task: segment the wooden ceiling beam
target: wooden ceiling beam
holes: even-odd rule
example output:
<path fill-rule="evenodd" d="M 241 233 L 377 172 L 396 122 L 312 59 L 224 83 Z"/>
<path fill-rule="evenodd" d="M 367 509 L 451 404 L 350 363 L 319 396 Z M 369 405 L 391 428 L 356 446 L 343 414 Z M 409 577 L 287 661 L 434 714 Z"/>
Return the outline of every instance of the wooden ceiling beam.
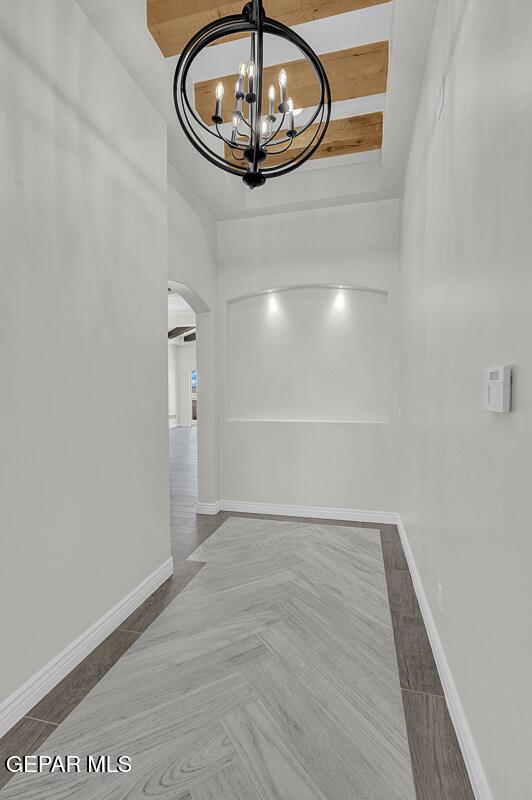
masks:
<path fill-rule="evenodd" d="M 241 13 L 246 0 L 147 0 L 147 20 L 148 28 L 162 54 L 167 57 L 181 53 L 187 43 L 194 34 L 211 21 L 224 16 Z M 265 8 L 267 15 L 289 26 L 295 25 L 381 4 L 390 0 L 265 0 Z"/>
<path fill-rule="evenodd" d="M 322 55 L 320 59 L 327 73 L 331 87 L 331 93 L 333 102 L 382 93 L 386 91 L 389 58 L 387 41 L 375 43 Z M 287 91 L 292 98 L 296 108 L 312 107 L 319 102 L 319 89 L 316 77 L 310 64 L 303 59 L 269 67 L 264 70 L 264 87 L 274 84 L 277 88 L 279 70 L 284 66 L 288 77 Z M 220 81 L 224 84 L 225 98 L 223 108 L 224 121 L 230 122 L 232 117 L 234 88 L 237 77 L 236 73 L 231 75 L 195 83 L 194 87 L 196 111 L 206 124 L 212 125 L 211 117 L 214 111 L 215 86 Z M 267 114 L 267 93 L 265 93 L 263 112 Z"/>
<path fill-rule="evenodd" d="M 311 159 L 332 157 L 379 149 L 382 145 L 383 117 L 382 111 L 343 119 L 332 120 L 322 143 L 320 147 Z M 286 153 L 269 156 L 262 166 L 266 167 L 285 163 L 303 149 L 311 138 L 317 126 L 313 124 L 305 133 L 295 139 L 293 145 Z M 230 148 L 226 146 L 224 155 L 227 159 L 232 160 Z"/>
<path fill-rule="evenodd" d="M 193 325 L 191 326 L 179 326 L 173 329 L 168 332 L 168 339 L 176 338 L 190 331 L 195 330 L 195 326 Z"/>

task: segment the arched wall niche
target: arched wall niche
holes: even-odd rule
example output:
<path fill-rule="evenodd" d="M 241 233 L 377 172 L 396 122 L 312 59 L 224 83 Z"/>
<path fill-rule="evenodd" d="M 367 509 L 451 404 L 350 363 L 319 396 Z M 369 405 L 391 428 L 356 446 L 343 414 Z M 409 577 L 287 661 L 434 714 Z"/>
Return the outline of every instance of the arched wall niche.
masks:
<path fill-rule="evenodd" d="M 242 422 L 388 423 L 390 418 L 390 369 L 391 353 L 388 291 L 365 286 L 316 283 L 277 287 L 229 299 L 226 303 L 226 420 Z"/>

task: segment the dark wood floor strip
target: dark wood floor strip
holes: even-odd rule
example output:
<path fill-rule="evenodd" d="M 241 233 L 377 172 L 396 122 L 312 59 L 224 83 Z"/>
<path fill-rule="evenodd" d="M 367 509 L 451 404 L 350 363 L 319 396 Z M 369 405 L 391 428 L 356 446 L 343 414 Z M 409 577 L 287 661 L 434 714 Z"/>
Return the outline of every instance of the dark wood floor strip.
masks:
<path fill-rule="evenodd" d="M 98 646 L 53 689 L 37 704 L 28 713 L 29 717 L 44 720 L 58 724 L 65 719 L 86 695 L 136 640 L 140 634 L 122 631 L 118 628 Z"/>
<path fill-rule="evenodd" d="M 44 720 L 33 717 L 28 714 L 29 715 L 25 715 L 25 718 L 37 722 L 46 723 L 44 724 L 51 725 L 57 727 L 58 723 L 51 722 L 47 720 Z"/>
<path fill-rule="evenodd" d="M 409 689 L 443 696 L 443 691 L 423 620 L 419 617 L 413 617 L 406 615 L 392 615 L 401 687 L 405 689 Z"/>
<path fill-rule="evenodd" d="M 441 683 L 404 554 L 397 526 L 380 526 L 382 548 L 403 702 L 417 796 L 417 800 L 475 800 L 456 735 L 449 714 Z"/>
<path fill-rule="evenodd" d="M 403 702 L 417 796 L 417 800 L 475 800 L 452 723 L 449 715 L 445 698 L 420 692 L 403 691 Z"/>
<path fill-rule="evenodd" d="M 41 721 L 23 717 L 5 736 L 0 739 L 0 787 L 6 784 L 12 776 L 12 773 L 8 771 L 5 765 L 5 760 L 8 756 L 13 755 L 23 756 L 30 755 L 37 750 L 57 726 Z"/>

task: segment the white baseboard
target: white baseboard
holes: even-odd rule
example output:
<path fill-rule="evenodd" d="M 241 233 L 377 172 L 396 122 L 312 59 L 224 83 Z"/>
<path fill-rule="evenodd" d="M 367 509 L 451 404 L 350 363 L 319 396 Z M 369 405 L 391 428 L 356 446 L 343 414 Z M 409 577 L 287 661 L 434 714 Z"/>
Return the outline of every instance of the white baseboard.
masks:
<path fill-rule="evenodd" d="M 215 515 L 221 510 L 221 506 L 219 501 L 211 503 L 207 503 L 199 502 L 196 505 L 196 513 L 200 514 Z"/>
<path fill-rule="evenodd" d="M 169 558 L 88 629 L 0 704 L 0 738 L 15 724 L 117 627 L 174 572 L 173 558 Z"/>
<path fill-rule="evenodd" d="M 397 512 L 378 511 L 340 508 L 306 506 L 243 501 L 221 500 L 219 504 L 219 510 L 273 515 L 316 518 L 334 520 L 368 522 L 397 524 Z"/>
<path fill-rule="evenodd" d="M 451 717 L 457 736 L 476 800 L 493 800 L 493 796 L 491 791 L 483 768 L 450 670 L 425 591 L 421 577 L 416 564 L 400 514 L 396 514 L 396 521 L 418 601 L 425 625 Z"/>

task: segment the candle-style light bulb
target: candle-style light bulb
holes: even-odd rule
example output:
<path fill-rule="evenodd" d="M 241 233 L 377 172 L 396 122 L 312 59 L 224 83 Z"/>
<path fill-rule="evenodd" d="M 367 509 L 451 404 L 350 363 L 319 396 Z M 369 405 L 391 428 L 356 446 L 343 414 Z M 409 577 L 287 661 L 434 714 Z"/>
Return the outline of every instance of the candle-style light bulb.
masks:
<path fill-rule="evenodd" d="M 270 85 L 268 92 L 268 117 L 271 122 L 275 121 L 275 112 L 274 105 L 276 97 L 276 90 L 274 85 Z"/>
<path fill-rule="evenodd" d="M 269 123 L 267 119 L 263 117 L 261 124 L 261 134 L 263 138 L 267 139 L 269 135 Z"/>
<path fill-rule="evenodd" d="M 293 101 L 291 97 L 289 97 L 286 104 L 287 104 L 288 113 L 287 120 L 287 135 L 292 138 L 298 134 L 295 129 L 294 120 L 294 105 Z"/>
<path fill-rule="evenodd" d="M 223 123 L 222 110 L 222 101 L 224 94 L 224 85 L 221 81 L 217 83 L 215 91 L 215 110 L 214 114 L 211 119 L 214 123 L 219 124 Z"/>
<path fill-rule="evenodd" d="M 233 144 L 236 140 L 237 134 L 238 132 L 239 114 L 235 112 L 233 115 L 232 120 L 232 126 L 231 141 Z"/>
<path fill-rule="evenodd" d="M 256 101 L 255 89 L 255 78 L 256 70 L 254 62 L 250 61 L 247 66 L 248 86 L 248 91 L 246 95 L 246 101 L 250 104 Z"/>
<path fill-rule="evenodd" d="M 282 68 L 279 73 L 280 102 L 278 108 L 279 112 L 285 114 L 288 110 L 286 100 L 287 74 L 284 68 Z"/>
<path fill-rule="evenodd" d="M 243 91 L 241 91 L 240 84 L 240 79 L 237 79 L 235 86 L 235 99 L 234 114 L 241 114 L 242 110 L 242 101 L 245 95 Z"/>
<path fill-rule="evenodd" d="M 239 77 L 238 77 L 235 89 L 235 96 L 237 100 L 242 100 L 245 96 L 244 85 L 245 77 L 247 70 L 247 65 L 245 62 L 241 62 L 239 68 Z"/>

